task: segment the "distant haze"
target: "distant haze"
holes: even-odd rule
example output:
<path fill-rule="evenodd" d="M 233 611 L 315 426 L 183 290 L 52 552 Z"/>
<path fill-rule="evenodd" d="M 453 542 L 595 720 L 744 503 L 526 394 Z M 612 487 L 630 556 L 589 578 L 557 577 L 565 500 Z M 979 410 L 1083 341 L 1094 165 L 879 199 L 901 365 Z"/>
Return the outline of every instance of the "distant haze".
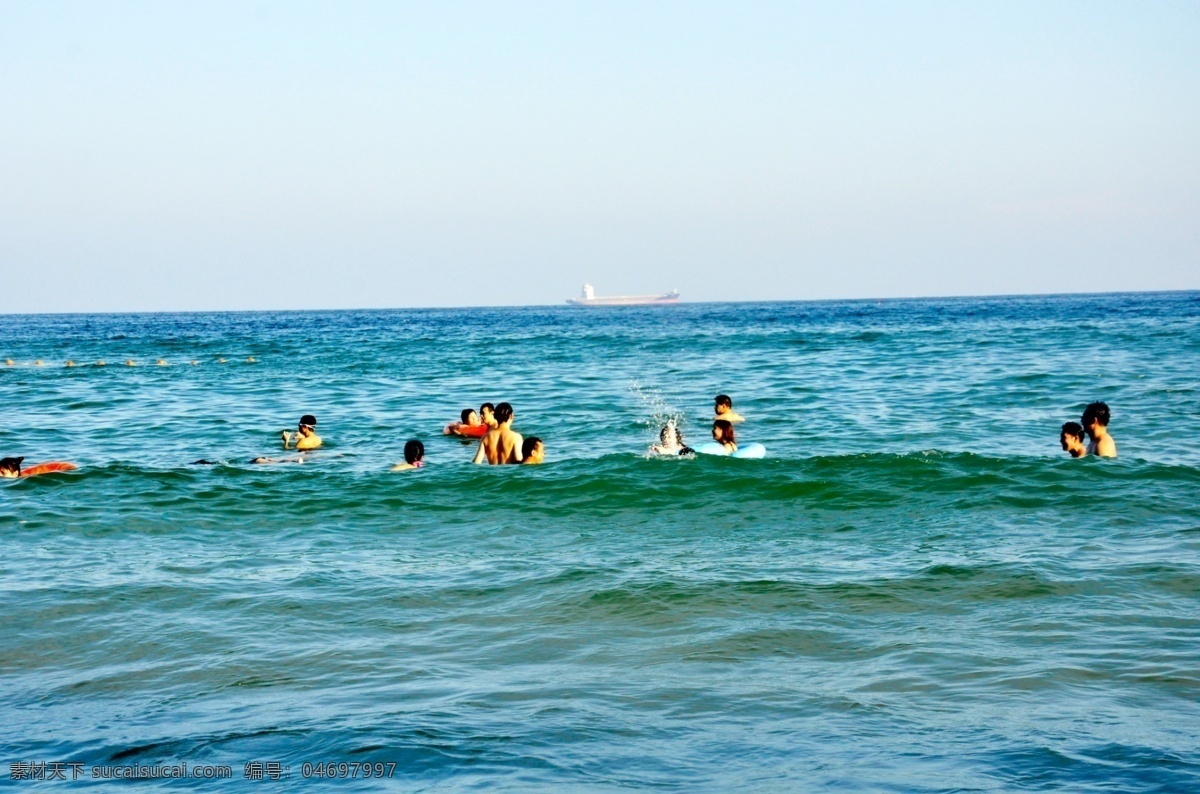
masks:
<path fill-rule="evenodd" d="M 1200 2 L 801 3 L 543 3 L 241 3 L 0 2 L 0 312 L 452 306 L 559 303 L 589 281 L 600 295 L 681 290 L 684 300 L 739 300 L 1200 288 Z"/>

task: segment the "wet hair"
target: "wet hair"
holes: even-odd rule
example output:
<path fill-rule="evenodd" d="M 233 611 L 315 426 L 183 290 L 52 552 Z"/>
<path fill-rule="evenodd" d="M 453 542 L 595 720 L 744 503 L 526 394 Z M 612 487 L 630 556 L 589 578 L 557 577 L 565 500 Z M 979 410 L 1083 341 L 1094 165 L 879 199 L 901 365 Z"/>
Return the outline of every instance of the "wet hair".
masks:
<path fill-rule="evenodd" d="M 502 402 L 494 409 L 494 414 L 496 421 L 500 424 L 502 424 L 510 419 L 513 414 L 513 408 L 508 402 Z"/>
<path fill-rule="evenodd" d="M 465 424 L 469 422 L 469 415 L 475 411 L 471 408 L 467 408 L 462 410 L 461 415 L 461 423 Z"/>
<path fill-rule="evenodd" d="M 1079 423 L 1073 422 L 1067 422 L 1062 425 L 1060 436 L 1060 441 L 1064 439 L 1068 436 L 1072 436 L 1078 438 L 1081 442 L 1084 437 L 1084 429 Z"/>
<path fill-rule="evenodd" d="M 300 418 L 299 423 L 301 425 L 306 425 L 315 428 L 317 423 L 315 416 L 310 414 L 305 414 Z"/>
<path fill-rule="evenodd" d="M 491 402 L 486 402 L 481 405 L 478 412 L 482 415 L 485 410 L 495 412 L 495 407 Z"/>
<path fill-rule="evenodd" d="M 522 458 L 528 458 L 533 452 L 538 444 L 543 443 L 541 439 L 535 436 L 531 436 L 524 439 L 522 446 Z"/>
<path fill-rule="evenodd" d="M 8 457 L 0 459 L 0 470 L 12 470 L 19 474 L 21 470 L 22 461 L 26 458 L 22 457 Z"/>
<path fill-rule="evenodd" d="M 404 456 L 407 463 L 413 464 L 424 458 L 424 448 L 423 443 L 419 440 L 413 439 L 406 442 L 404 449 Z"/>
<path fill-rule="evenodd" d="M 715 404 L 719 406 L 726 406 L 732 409 L 732 403 L 731 399 L 728 395 L 720 394 L 715 397 Z"/>
<path fill-rule="evenodd" d="M 716 419 L 713 424 L 713 428 L 720 431 L 720 437 L 719 442 L 723 444 L 730 443 L 736 443 L 733 426 L 728 420 Z"/>
<path fill-rule="evenodd" d="M 677 425 L 670 422 L 662 428 L 660 432 L 660 440 L 662 444 L 667 445 L 672 444 L 683 445 L 682 435 Z M 674 438 L 669 438 L 669 431 L 674 429 Z"/>
<path fill-rule="evenodd" d="M 1089 427 L 1094 421 L 1103 426 L 1108 426 L 1110 419 L 1110 410 L 1106 403 L 1102 402 L 1094 402 L 1087 405 L 1083 413 L 1081 420 L 1083 428 Z"/>

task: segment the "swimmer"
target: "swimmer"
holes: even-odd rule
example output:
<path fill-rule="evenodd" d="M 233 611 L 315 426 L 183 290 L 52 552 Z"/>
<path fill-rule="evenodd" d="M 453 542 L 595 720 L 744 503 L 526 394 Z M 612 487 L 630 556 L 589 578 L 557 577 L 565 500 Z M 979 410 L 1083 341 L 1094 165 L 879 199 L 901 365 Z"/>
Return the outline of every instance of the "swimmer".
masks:
<path fill-rule="evenodd" d="M 480 428 L 485 426 L 478 413 L 472 409 L 466 408 L 461 413 L 461 421 L 457 423 L 451 423 L 446 426 L 443 431 L 443 435 L 458 435 L 463 433 L 464 428 Z"/>
<path fill-rule="evenodd" d="M 480 407 L 479 412 L 480 420 L 490 429 L 496 428 L 499 424 L 495 417 L 494 412 L 495 408 L 491 402 L 485 402 Z"/>
<path fill-rule="evenodd" d="M 695 451 L 684 445 L 681 432 L 679 431 L 674 419 L 667 422 L 660 432 L 660 444 L 652 446 L 651 451 L 657 454 L 674 456 L 691 454 Z"/>
<path fill-rule="evenodd" d="M 76 366 L 76 365 L 73 361 L 73 360 L 68 359 L 64 367 L 71 368 L 72 368 Z"/>
<path fill-rule="evenodd" d="M 306 414 L 299 419 L 298 430 L 295 434 L 285 431 L 281 432 L 285 450 L 291 447 L 293 442 L 296 450 L 301 451 L 313 450 L 322 446 L 322 439 L 315 434 L 316 420 L 314 415 Z"/>
<path fill-rule="evenodd" d="M 132 367 L 136 366 L 135 362 L 131 359 L 125 362 L 126 366 Z"/>
<path fill-rule="evenodd" d="M 712 435 L 714 440 L 725 448 L 727 452 L 731 454 L 737 451 L 737 447 L 734 430 L 732 425 L 729 421 L 722 419 L 716 419 L 713 424 Z"/>
<path fill-rule="evenodd" d="M 168 362 L 165 360 L 160 358 L 156 361 L 156 365 L 159 366 L 168 366 Z"/>
<path fill-rule="evenodd" d="M 723 394 L 716 395 L 714 408 L 715 414 L 715 419 L 718 419 L 733 423 L 739 423 L 744 421 L 745 418 L 733 411 L 731 398 L 727 395 Z"/>
<path fill-rule="evenodd" d="M 15 363 L 13 359 L 9 358 L 5 360 L 5 365 L 11 367 L 15 365 Z"/>
<path fill-rule="evenodd" d="M 1087 448 L 1087 453 L 1094 456 L 1113 458 L 1118 457 L 1115 442 L 1108 432 L 1107 427 L 1110 420 L 1110 409 L 1104 402 L 1093 402 L 1086 407 L 1081 418 L 1082 426 L 1090 438 L 1090 442 Z"/>
<path fill-rule="evenodd" d="M 1083 441 L 1085 429 L 1077 422 L 1067 422 L 1062 425 L 1060 436 L 1060 443 L 1063 450 L 1068 452 L 1072 458 L 1080 458 L 1088 453 Z"/>
<path fill-rule="evenodd" d="M 511 429 L 514 413 L 510 404 L 503 402 L 495 407 L 494 416 L 497 426 L 491 429 L 482 437 L 473 463 L 480 464 L 486 462 L 493 465 L 504 464 L 514 464 L 522 462 L 522 436 Z"/>
<path fill-rule="evenodd" d="M 101 359 L 102 360 L 98 360 L 95 366 L 106 366 L 105 361 Z"/>
<path fill-rule="evenodd" d="M 52 473 L 77 470 L 77 466 L 71 463 L 61 462 L 50 462 L 36 465 L 23 469 L 22 462 L 26 459 L 22 457 L 11 457 L 0 459 L 0 478 L 20 478 Z"/>
<path fill-rule="evenodd" d="M 424 448 L 421 441 L 414 439 L 406 442 L 404 450 L 405 462 L 396 465 L 391 468 L 391 471 L 400 471 L 424 468 Z"/>
<path fill-rule="evenodd" d="M 537 437 L 530 437 L 525 439 L 522 444 L 522 465 L 532 465 L 541 464 L 544 460 L 544 445 L 541 439 Z"/>

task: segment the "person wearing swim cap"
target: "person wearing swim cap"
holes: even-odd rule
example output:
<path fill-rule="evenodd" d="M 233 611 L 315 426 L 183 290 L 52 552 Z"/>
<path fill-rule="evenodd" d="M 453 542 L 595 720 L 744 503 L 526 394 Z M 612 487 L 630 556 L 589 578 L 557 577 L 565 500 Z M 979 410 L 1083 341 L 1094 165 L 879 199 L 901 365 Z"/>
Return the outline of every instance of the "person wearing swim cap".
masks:
<path fill-rule="evenodd" d="M 1060 433 L 1060 444 L 1063 450 L 1068 452 L 1072 458 L 1082 458 L 1088 453 L 1083 441 L 1085 432 L 1081 424 L 1074 422 L 1063 423 Z"/>
<path fill-rule="evenodd" d="M 401 471 L 424 468 L 424 450 L 423 443 L 419 440 L 413 439 L 406 442 L 404 450 L 405 462 L 396 465 L 392 467 L 391 471 Z"/>
<path fill-rule="evenodd" d="M 718 419 L 713 422 L 712 436 L 715 441 L 723 446 L 727 453 L 731 454 L 737 451 L 737 447 L 734 430 L 731 422 L 723 419 Z"/>
<path fill-rule="evenodd" d="M 540 438 L 536 437 L 528 437 L 523 440 L 521 451 L 522 451 L 522 465 L 535 465 L 543 463 L 544 459 L 544 444 Z"/>
<path fill-rule="evenodd" d="M 505 401 L 495 407 L 494 416 L 497 426 L 491 429 L 482 437 L 473 462 L 477 464 L 487 463 L 492 465 L 507 464 L 519 464 L 522 460 L 523 437 L 511 429 L 514 413 L 512 406 Z"/>
<path fill-rule="evenodd" d="M 733 411 L 731 398 L 728 395 L 720 394 L 715 397 L 714 403 L 715 419 L 718 419 L 733 423 L 741 423 L 745 418 Z"/>
<path fill-rule="evenodd" d="M 320 448 L 323 440 L 315 433 L 316 423 L 315 415 L 307 414 L 300 418 L 297 432 L 293 434 L 283 430 L 282 437 L 285 449 L 291 448 L 294 441 L 294 448 L 299 451 L 305 451 Z"/>

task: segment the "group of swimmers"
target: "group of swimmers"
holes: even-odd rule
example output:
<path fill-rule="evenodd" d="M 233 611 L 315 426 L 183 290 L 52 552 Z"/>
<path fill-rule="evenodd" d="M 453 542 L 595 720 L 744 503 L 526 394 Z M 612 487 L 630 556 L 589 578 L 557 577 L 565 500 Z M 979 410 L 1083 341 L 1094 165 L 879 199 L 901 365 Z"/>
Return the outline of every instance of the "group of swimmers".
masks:
<path fill-rule="evenodd" d="M 1087 405 L 1081 417 L 1081 422 L 1068 422 L 1063 424 L 1060 433 L 1060 443 L 1063 450 L 1067 452 L 1075 459 L 1090 455 L 1099 457 L 1114 458 L 1118 456 L 1115 442 L 1107 429 L 1111 416 L 1109 407 L 1103 402 L 1094 402 Z M 1085 433 L 1089 440 L 1085 447 L 1084 440 Z"/>
<path fill-rule="evenodd" d="M 485 401 L 478 410 L 464 409 L 461 414 L 461 421 L 447 425 L 443 430 L 443 434 L 466 438 L 480 438 L 472 463 L 478 464 L 503 465 L 509 464 L 536 465 L 544 461 L 545 445 L 539 437 L 533 436 L 525 438 L 511 428 L 516 415 L 510 403 L 504 402 L 494 405 Z"/>
<path fill-rule="evenodd" d="M 718 394 L 714 401 L 714 416 L 712 430 L 713 441 L 722 446 L 728 455 L 738 450 L 733 424 L 745 422 L 744 417 L 734 411 L 731 398 L 724 394 Z M 660 443 L 651 447 L 651 451 L 659 455 L 677 456 L 694 454 L 695 450 L 684 443 L 683 436 L 674 419 L 670 419 L 660 431 Z"/>
<path fill-rule="evenodd" d="M 10 367 L 25 366 L 10 358 L 5 360 L 4 365 Z M 155 365 L 161 367 L 170 366 L 170 362 L 160 358 L 156 360 Z M 74 361 L 69 359 L 64 365 L 67 369 L 85 365 L 77 365 Z M 125 366 L 133 367 L 138 365 L 138 362 L 132 359 L 129 359 L 124 362 Z M 38 359 L 33 362 L 33 366 L 38 367 L 44 366 L 43 360 Z M 102 359 L 95 362 L 94 366 L 102 367 L 106 366 L 106 362 Z M 228 363 L 228 359 L 222 357 L 215 360 L 217 364 L 222 364 Z M 252 356 L 245 359 L 245 363 L 257 363 L 257 360 Z M 201 363 L 197 360 L 191 360 L 187 363 L 192 366 L 197 366 Z"/>
<path fill-rule="evenodd" d="M 479 410 L 463 409 L 460 422 L 452 423 L 444 427 L 443 434 L 467 438 L 479 438 L 479 443 L 473 462 L 479 464 L 512 464 L 535 465 L 544 462 L 545 446 L 540 438 L 533 436 L 525 438 L 511 428 L 515 417 L 512 406 L 506 402 L 495 405 L 489 402 L 483 404 Z M 282 431 L 283 449 L 294 449 L 302 453 L 320 448 L 323 442 L 316 432 L 317 421 L 315 415 L 307 414 L 301 417 L 296 432 Z M 425 447 L 420 439 L 409 439 L 404 446 L 404 461 L 393 466 L 390 471 L 408 471 L 424 467 Z M 257 457 L 249 462 L 256 464 L 299 462 L 300 458 Z M 201 460 L 195 464 L 211 464 L 211 461 Z"/>
<path fill-rule="evenodd" d="M 484 402 L 477 411 L 469 408 L 462 411 L 460 421 L 448 424 L 443 430 L 444 435 L 479 440 L 472 463 L 502 465 L 535 465 L 544 462 L 545 446 L 539 436 L 525 438 L 511 428 L 516 415 L 510 404 Z M 1111 414 L 1104 401 L 1087 404 L 1079 422 L 1067 422 L 1061 426 L 1060 446 L 1074 458 L 1090 456 L 1113 458 L 1117 456 L 1116 444 L 1108 430 Z M 731 454 L 738 450 L 734 426 L 745 419 L 734 410 L 731 397 L 720 393 L 714 400 L 713 441 Z M 296 432 L 283 431 L 281 435 L 284 449 L 304 453 L 321 448 L 323 441 L 316 431 L 317 421 L 313 414 L 305 414 L 300 418 Z M 52 462 L 23 468 L 24 457 L 0 458 L 0 478 L 15 478 L 76 469 L 74 463 Z M 676 422 L 673 418 L 660 430 L 660 443 L 650 448 L 655 454 L 673 456 L 694 454 L 695 450 L 686 445 Z M 424 468 L 424 444 L 418 439 L 409 439 L 404 446 L 404 461 L 393 466 L 390 471 L 403 471 Z M 299 462 L 302 458 L 285 459 L 258 456 L 249 462 L 256 464 Z M 198 460 L 194 464 L 211 465 L 212 461 Z"/>

